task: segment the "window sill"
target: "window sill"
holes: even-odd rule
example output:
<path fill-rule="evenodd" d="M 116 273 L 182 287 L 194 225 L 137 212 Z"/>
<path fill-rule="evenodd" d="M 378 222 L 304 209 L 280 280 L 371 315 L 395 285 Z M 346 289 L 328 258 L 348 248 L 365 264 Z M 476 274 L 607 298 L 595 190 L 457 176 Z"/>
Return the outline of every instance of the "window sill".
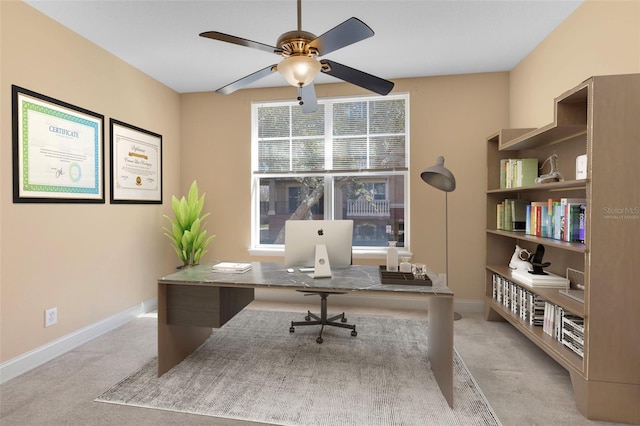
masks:
<path fill-rule="evenodd" d="M 355 248 L 357 249 L 353 249 L 353 259 L 382 259 L 386 260 L 386 249 L 382 248 L 370 249 Z M 261 247 L 259 248 L 250 248 L 248 251 L 251 256 L 276 257 L 284 257 L 284 247 L 275 248 Z M 411 252 L 403 248 L 399 248 L 399 257 L 405 256 L 409 257 L 413 256 Z"/>

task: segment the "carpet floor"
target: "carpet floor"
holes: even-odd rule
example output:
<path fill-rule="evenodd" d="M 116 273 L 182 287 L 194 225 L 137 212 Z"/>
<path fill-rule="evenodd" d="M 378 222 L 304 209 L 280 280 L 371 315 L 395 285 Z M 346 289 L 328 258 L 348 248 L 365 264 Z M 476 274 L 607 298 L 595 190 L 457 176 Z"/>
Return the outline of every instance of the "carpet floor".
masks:
<path fill-rule="evenodd" d="M 186 359 L 160 378 L 156 375 L 157 359 L 153 359 L 98 397 L 95 401 L 233 419 L 284 425 L 369 425 L 501 425 L 498 419 L 459 355 L 454 351 L 454 409 L 450 408 L 441 394 L 430 368 L 427 353 L 427 321 L 367 316 L 348 318 L 358 327 L 358 337 L 352 337 L 347 329 L 325 328 L 323 345 L 315 342 L 319 327 L 296 327 L 295 334 L 288 331 L 291 320 L 300 320 L 300 314 L 275 311 L 244 310 L 212 335 L 205 343 Z"/>

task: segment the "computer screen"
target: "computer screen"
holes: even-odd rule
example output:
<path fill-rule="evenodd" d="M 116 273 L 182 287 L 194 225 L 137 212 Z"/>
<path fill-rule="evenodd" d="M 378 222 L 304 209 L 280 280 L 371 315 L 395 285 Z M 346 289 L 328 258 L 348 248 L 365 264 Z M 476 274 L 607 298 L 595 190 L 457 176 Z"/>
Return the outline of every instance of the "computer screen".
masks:
<path fill-rule="evenodd" d="M 353 220 L 287 220 L 285 224 L 285 267 L 314 267 L 316 245 L 322 244 L 326 246 L 330 267 L 349 266 L 352 262 Z"/>

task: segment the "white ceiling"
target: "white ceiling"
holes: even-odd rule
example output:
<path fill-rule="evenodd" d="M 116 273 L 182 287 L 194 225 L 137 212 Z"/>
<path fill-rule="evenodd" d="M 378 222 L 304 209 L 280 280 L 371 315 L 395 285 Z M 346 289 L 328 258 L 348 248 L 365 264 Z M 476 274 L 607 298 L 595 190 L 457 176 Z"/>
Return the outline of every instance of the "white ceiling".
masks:
<path fill-rule="evenodd" d="M 359 18 L 375 31 L 375 36 L 329 54 L 326 58 L 386 79 L 501 71 L 508 71 L 516 65 L 581 4 L 583 0 L 442 0 L 302 0 L 302 29 L 320 35 L 352 16 Z M 280 56 L 249 48 L 199 37 L 198 33 L 214 30 L 274 46 L 281 33 L 297 29 L 296 0 L 227 1 L 217 0 L 137 0 L 133 1 L 99 0 L 24 0 L 30 5 L 135 67 L 180 93 L 211 91 L 265 67 L 279 62 Z M 275 72 L 249 87 L 285 86 L 287 82 Z M 318 75 L 315 83 L 328 83 L 341 81 L 326 75 Z"/>

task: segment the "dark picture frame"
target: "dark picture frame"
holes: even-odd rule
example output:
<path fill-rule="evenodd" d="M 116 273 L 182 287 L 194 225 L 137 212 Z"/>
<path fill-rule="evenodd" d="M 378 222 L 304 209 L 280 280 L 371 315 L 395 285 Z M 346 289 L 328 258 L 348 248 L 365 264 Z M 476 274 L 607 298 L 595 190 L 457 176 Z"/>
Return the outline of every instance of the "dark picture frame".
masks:
<path fill-rule="evenodd" d="M 105 203 L 104 187 L 104 116 L 97 113 L 12 84 L 13 179 L 13 203 Z"/>
<path fill-rule="evenodd" d="M 162 135 L 132 125 L 115 119 L 110 118 L 110 162 L 111 168 L 110 203 L 115 204 L 163 204 L 162 192 Z"/>

